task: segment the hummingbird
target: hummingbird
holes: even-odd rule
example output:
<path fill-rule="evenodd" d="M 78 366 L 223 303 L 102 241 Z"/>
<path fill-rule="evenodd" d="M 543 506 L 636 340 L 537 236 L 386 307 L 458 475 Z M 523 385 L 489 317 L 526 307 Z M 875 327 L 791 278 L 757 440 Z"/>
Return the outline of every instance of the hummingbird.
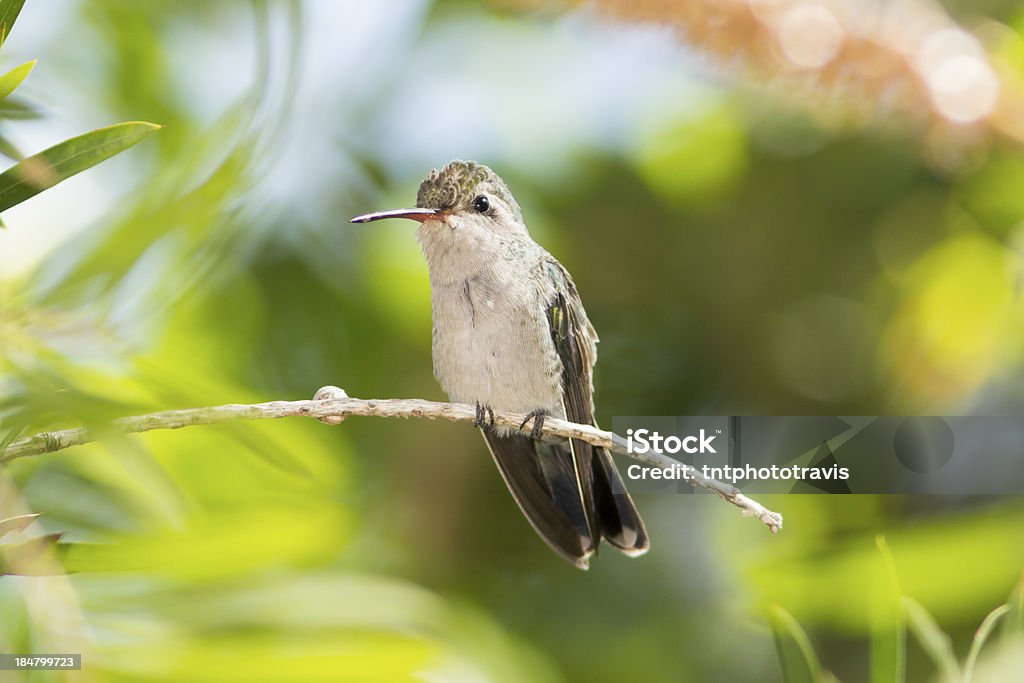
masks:
<path fill-rule="evenodd" d="M 450 400 L 475 406 L 475 421 L 511 494 L 536 532 L 558 555 L 584 570 L 602 539 L 631 557 L 646 553 L 649 543 L 645 526 L 607 450 L 576 439 L 554 441 L 543 439 L 543 422 L 548 415 L 595 427 L 592 380 L 598 337 L 586 313 L 570 273 L 553 256 L 531 238 L 519 205 L 504 181 L 486 165 L 457 160 L 429 174 L 419 187 L 415 208 L 376 212 L 352 218 L 354 224 L 392 218 L 410 219 L 419 223 L 416 235 L 428 266 L 432 308 L 432 350 L 434 375 Z M 527 415 L 519 431 L 494 424 L 494 410 Z M 530 433 L 523 432 L 532 419 Z"/>

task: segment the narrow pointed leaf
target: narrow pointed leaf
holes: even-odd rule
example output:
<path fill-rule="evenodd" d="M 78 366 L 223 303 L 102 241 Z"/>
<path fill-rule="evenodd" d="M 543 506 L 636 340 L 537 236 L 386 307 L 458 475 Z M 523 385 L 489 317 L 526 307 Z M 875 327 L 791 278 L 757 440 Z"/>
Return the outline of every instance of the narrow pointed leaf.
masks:
<path fill-rule="evenodd" d="M 1008 602 L 1009 611 L 1003 621 L 1002 636 L 1006 641 L 1015 640 L 1024 636 L 1024 577 L 1022 577 L 1011 594 L 1010 598 Z"/>
<path fill-rule="evenodd" d="M 5 99 L 9 96 L 19 87 L 35 66 L 37 60 L 33 60 L 16 67 L 0 77 L 0 99 Z"/>
<path fill-rule="evenodd" d="M 0 154 L 9 158 L 15 161 L 20 161 L 25 157 L 4 135 L 0 134 Z"/>
<path fill-rule="evenodd" d="M 0 119 L 7 120 L 33 120 L 41 118 L 43 114 L 31 104 L 23 100 L 16 95 L 12 95 L 7 98 L 0 100 Z"/>
<path fill-rule="evenodd" d="M 33 121 L 43 118 L 43 113 L 36 109 L 36 106 L 19 97 L 15 94 L 10 96 L 5 99 L 0 99 L 0 120 L 11 121 Z"/>
<path fill-rule="evenodd" d="M 0 519 L 0 537 L 12 532 L 18 532 L 22 531 L 38 518 L 41 514 L 27 514 L 4 519 Z"/>
<path fill-rule="evenodd" d="M 24 4 L 25 0 L 0 0 L 0 47 L 4 44 Z"/>
<path fill-rule="evenodd" d="M 770 619 L 782 670 L 784 683 L 818 683 L 821 679 L 821 670 L 820 665 L 806 634 L 793 617 L 781 607 L 774 606 L 770 615 Z"/>
<path fill-rule="evenodd" d="M 907 617 L 907 623 L 924 650 L 932 660 L 940 674 L 940 680 L 946 683 L 958 683 L 962 678 L 949 636 L 942 631 L 932 617 L 920 603 L 908 597 L 904 597 L 903 602 Z"/>
<path fill-rule="evenodd" d="M 995 629 L 1000 619 L 1004 617 L 1010 610 L 1010 606 L 1005 604 L 998 607 L 988 614 L 976 632 L 967 658 L 964 667 L 964 682 L 968 683 L 972 680 L 975 667 L 981 649 L 990 635 Z"/>
<path fill-rule="evenodd" d="M 47 561 L 47 552 L 55 549 L 63 533 L 52 533 L 19 543 L 10 543 L 0 544 L 0 576 L 7 575 L 42 575 L 49 572 L 53 562 Z"/>
<path fill-rule="evenodd" d="M 129 122 L 102 128 L 62 142 L 40 153 L 27 158 L 0 174 L 0 212 L 4 211 L 82 171 L 87 169 L 133 146 L 161 127 L 154 124 L 142 122 Z"/>
<path fill-rule="evenodd" d="M 879 535 L 875 541 L 881 555 L 881 566 L 878 575 L 879 585 L 872 591 L 873 607 L 871 618 L 871 683 L 903 683 L 905 675 L 906 629 L 903 607 L 901 601 L 902 596 L 893 556 L 883 536 Z"/>
<path fill-rule="evenodd" d="M 0 439 L 0 455 L 4 452 L 11 443 L 21 436 L 25 429 L 26 423 L 24 419 L 17 419 L 14 424 L 10 424 L 6 426 L 5 432 Z"/>

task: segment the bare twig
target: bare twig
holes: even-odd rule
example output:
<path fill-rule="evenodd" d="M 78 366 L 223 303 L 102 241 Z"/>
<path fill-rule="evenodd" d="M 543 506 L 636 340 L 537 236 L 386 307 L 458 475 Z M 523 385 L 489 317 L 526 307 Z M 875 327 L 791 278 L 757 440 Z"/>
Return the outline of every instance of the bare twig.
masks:
<path fill-rule="evenodd" d="M 48 453 L 92 442 L 105 435 L 134 433 L 242 420 L 272 419 L 296 416 L 307 416 L 334 424 L 349 416 L 443 419 L 455 422 L 473 423 L 476 417 L 474 407 L 463 404 L 433 402 L 417 399 L 362 399 L 345 397 L 320 400 L 276 401 L 254 404 L 232 404 L 210 407 L 166 411 L 114 420 L 101 432 L 82 427 L 41 433 L 14 441 L 0 455 L 0 464 L 20 458 Z M 664 455 L 652 452 L 641 454 L 629 452 L 624 439 L 616 434 L 593 427 L 549 417 L 543 422 L 543 432 L 547 437 L 574 438 L 630 457 L 650 466 L 678 468 L 681 463 Z M 712 492 L 741 509 L 744 515 L 757 518 L 775 534 L 782 526 L 782 516 L 743 495 L 736 487 L 703 476 L 699 471 L 687 466 L 682 473 L 688 482 Z M 521 427 L 526 415 L 494 412 L 494 424 L 520 431 L 530 431 Z M 340 396 L 340 391 L 332 387 L 326 387 L 317 392 L 317 396 Z"/>

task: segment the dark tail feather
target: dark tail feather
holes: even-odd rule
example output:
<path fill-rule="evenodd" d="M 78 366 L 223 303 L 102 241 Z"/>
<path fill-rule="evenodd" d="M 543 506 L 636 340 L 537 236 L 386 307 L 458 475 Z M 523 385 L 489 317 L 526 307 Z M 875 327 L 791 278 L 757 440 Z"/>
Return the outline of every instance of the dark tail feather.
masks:
<path fill-rule="evenodd" d="M 484 431 L 484 437 L 499 469 L 516 502 L 533 527 L 545 542 L 561 556 L 583 570 L 588 568 L 588 562 L 599 541 L 599 531 L 593 533 L 590 527 L 593 516 L 585 508 L 583 490 L 591 490 L 592 482 L 589 478 L 581 483 L 569 444 L 553 444 L 535 441 L 526 436 L 515 434 L 502 435 Z"/>
<path fill-rule="evenodd" d="M 552 549 L 578 567 L 585 569 L 602 536 L 615 547 L 632 556 L 640 555 L 648 551 L 649 543 L 644 524 L 607 451 L 576 440 L 562 444 L 540 442 L 519 434 L 500 435 L 484 431 L 484 436 L 499 469 L 516 502 L 535 530 Z"/>
<path fill-rule="evenodd" d="M 610 455 L 602 448 L 594 448 L 594 499 L 602 535 L 610 544 L 631 556 L 643 555 L 649 548 L 649 541 L 646 529 L 641 517 L 625 487 Z"/>

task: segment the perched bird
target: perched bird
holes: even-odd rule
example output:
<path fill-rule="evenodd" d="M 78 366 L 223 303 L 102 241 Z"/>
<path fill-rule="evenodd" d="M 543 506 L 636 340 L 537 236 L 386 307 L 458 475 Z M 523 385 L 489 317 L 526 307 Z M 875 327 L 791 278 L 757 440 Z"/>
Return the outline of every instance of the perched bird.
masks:
<path fill-rule="evenodd" d="M 583 570 L 602 539 L 629 555 L 641 555 L 649 548 L 645 526 L 607 451 L 578 440 L 542 441 L 544 419 L 549 415 L 592 426 L 594 422 L 592 371 L 596 360 L 596 333 L 585 312 L 571 276 L 561 264 L 531 238 L 519 206 L 504 182 L 489 167 L 472 162 L 455 161 L 433 172 L 419 186 L 416 208 L 378 212 L 351 219 L 356 224 L 387 218 L 407 218 L 421 223 L 416 234 L 429 267 L 433 321 L 433 363 L 435 376 L 452 401 L 476 405 L 476 419 L 505 482 L 531 525 L 552 549 Z M 521 429 L 534 420 L 530 435 L 494 425 L 493 410 L 528 414 Z"/>

